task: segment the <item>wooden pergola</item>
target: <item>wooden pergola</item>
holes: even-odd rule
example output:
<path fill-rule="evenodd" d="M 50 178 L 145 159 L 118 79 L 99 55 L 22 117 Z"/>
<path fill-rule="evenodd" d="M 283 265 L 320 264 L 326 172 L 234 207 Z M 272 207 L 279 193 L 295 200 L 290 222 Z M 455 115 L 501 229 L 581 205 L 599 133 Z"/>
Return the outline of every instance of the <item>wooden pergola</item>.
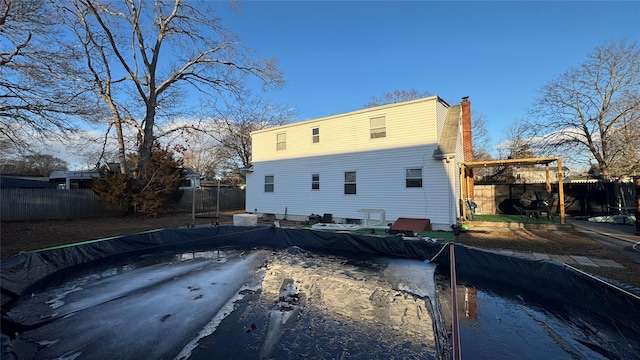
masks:
<path fill-rule="evenodd" d="M 560 157 L 541 157 L 539 158 L 505 159 L 501 160 L 493 160 L 469 162 L 462 163 L 461 167 L 462 185 L 462 193 L 463 199 L 467 199 L 470 187 L 472 186 L 473 177 L 471 169 L 490 167 L 516 166 L 523 165 L 546 165 L 546 190 L 551 193 L 551 184 L 549 175 L 550 173 L 549 164 L 553 162 L 557 162 L 558 174 L 557 173 L 558 185 L 558 191 L 560 218 L 562 224 L 565 224 L 564 194 L 562 170 L 562 162 Z M 463 218 L 466 218 L 466 206 L 462 206 Z"/>

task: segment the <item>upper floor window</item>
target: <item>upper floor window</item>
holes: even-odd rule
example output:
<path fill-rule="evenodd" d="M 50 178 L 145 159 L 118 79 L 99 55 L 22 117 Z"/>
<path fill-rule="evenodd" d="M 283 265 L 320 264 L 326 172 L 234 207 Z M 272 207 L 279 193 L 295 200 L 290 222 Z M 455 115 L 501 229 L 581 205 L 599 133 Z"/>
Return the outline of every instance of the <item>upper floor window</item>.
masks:
<path fill-rule="evenodd" d="M 373 139 L 378 138 L 382 138 L 386 137 L 386 116 L 379 116 L 370 118 L 370 138 Z"/>
<path fill-rule="evenodd" d="M 312 143 L 319 143 L 320 140 L 319 135 L 319 128 L 312 128 Z"/>
<path fill-rule="evenodd" d="M 264 191 L 267 192 L 274 192 L 274 176 L 272 175 L 267 175 L 265 176 Z"/>
<path fill-rule="evenodd" d="M 286 133 L 279 133 L 276 135 L 277 139 L 277 150 L 286 150 Z"/>
<path fill-rule="evenodd" d="M 311 186 L 312 190 L 318 190 L 320 189 L 320 185 L 319 174 L 312 174 L 312 181 Z"/>
<path fill-rule="evenodd" d="M 422 187 L 422 168 L 409 168 L 411 169 L 406 169 L 406 186 L 407 188 L 412 187 Z"/>
<path fill-rule="evenodd" d="M 345 177 L 344 186 L 344 194 L 356 194 L 356 172 L 344 172 Z"/>

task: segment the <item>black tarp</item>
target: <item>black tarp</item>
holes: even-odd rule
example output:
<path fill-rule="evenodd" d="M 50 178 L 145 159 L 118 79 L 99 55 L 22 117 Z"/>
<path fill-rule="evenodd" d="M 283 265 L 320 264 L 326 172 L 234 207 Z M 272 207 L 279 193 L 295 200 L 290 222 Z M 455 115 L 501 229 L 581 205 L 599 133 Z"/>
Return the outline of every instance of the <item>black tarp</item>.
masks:
<path fill-rule="evenodd" d="M 0 275 L 3 307 L 20 297 L 37 290 L 46 284 L 54 276 L 64 276 L 64 272 L 77 271 L 79 267 L 86 266 L 99 262 L 124 262 L 127 258 L 160 251 L 193 251 L 213 249 L 228 246 L 240 248 L 262 247 L 280 249 L 296 246 L 315 252 L 377 254 L 419 259 L 428 259 L 434 256 L 443 246 L 424 241 L 404 240 L 400 236 L 390 237 L 370 236 L 347 233 L 339 233 L 302 229 L 280 228 L 264 226 L 248 227 L 218 226 L 202 228 L 169 229 L 111 238 L 41 251 L 18 254 L 2 262 Z"/>
<path fill-rule="evenodd" d="M 518 291 L 530 294 L 554 304 L 563 304 L 589 312 L 611 320 L 620 325 L 633 330 L 640 322 L 640 292 L 636 288 L 587 274 L 573 267 L 547 260 L 534 260 L 495 253 L 456 244 L 455 255 L 458 280 L 478 284 L 485 284 L 509 289 L 512 293 Z M 449 257 L 445 256 L 438 262 L 444 271 L 449 268 Z"/>
<path fill-rule="evenodd" d="M 293 246 L 320 253 L 385 255 L 438 262 L 438 271 L 445 274 L 449 272 L 449 246 L 420 239 L 404 239 L 399 236 L 378 236 L 262 226 L 250 227 L 218 226 L 204 228 L 168 229 L 87 242 L 74 245 L 16 255 L 2 262 L 0 275 L 2 295 L 3 334 L 9 335 L 6 325 L 12 322 L 4 317 L 15 301 L 44 287 L 57 279 L 97 264 L 112 263 L 124 263 L 128 259 L 142 255 L 166 252 L 186 252 L 210 250 L 223 247 L 284 249 Z M 460 281 L 469 281 L 525 291 L 554 304 L 562 304 L 587 311 L 601 317 L 610 319 L 623 329 L 624 333 L 640 338 L 640 332 L 636 328 L 640 321 L 640 298 L 635 288 L 622 289 L 608 281 L 591 276 L 571 267 L 542 259 L 537 261 L 494 253 L 456 244 L 456 272 Z"/>

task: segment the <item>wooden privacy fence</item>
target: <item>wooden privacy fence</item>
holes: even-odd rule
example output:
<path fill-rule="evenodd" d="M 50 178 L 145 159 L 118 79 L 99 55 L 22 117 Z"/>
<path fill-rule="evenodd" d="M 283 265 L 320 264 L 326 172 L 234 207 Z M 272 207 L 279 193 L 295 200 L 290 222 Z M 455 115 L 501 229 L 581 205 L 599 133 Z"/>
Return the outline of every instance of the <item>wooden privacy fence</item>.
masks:
<path fill-rule="evenodd" d="M 216 210 L 218 189 L 215 187 L 204 187 L 202 188 L 190 189 L 184 190 L 179 202 L 173 206 L 172 210 L 180 212 L 191 212 L 194 205 L 193 200 L 195 195 L 195 212 L 199 214 L 214 214 Z M 219 203 L 221 211 L 234 210 L 242 210 L 245 206 L 245 191 L 235 187 L 220 187 L 220 201 Z"/>
<path fill-rule="evenodd" d="M 67 191 L 63 190 L 46 188 L 38 189 L 30 189 L 10 188 L 1 190 L 0 205 L 0 221 L 9 221 L 50 220 L 81 218 L 95 218 L 115 215 L 119 213 L 109 209 L 99 201 L 91 189 L 76 189 Z M 203 188 L 194 190 L 184 190 L 179 202 L 171 207 L 167 212 L 191 212 L 193 204 L 193 196 L 195 195 L 195 209 L 197 213 L 215 214 L 217 199 L 217 188 Z M 220 211 L 244 209 L 245 199 L 245 191 L 238 188 L 228 188 L 222 187 L 220 191 Z"/>
<path fill-rule="evenodd" d="M 85 218 L 91 218 L 112 215 L 115 213 L 107 209 L 103 204 L 99 202 L 92 190 L 88 189 L 80 189 L 69 191 L 45 188 L 29 188 L 25 189 L 15 188 L 1 189 L 0 212 L 0 219 L 3 221 L 18 221 L 39 220 Z"/>
<path fill-rule="evenodd" d="M 572 216 L 589 216 L 608 215 L 619 212 L 618 208 L 624 203 L 627 208 L 637 204 L 637 196 L 635 184 L 631 183 L 602 182 L 598 183 L 570 183 L 564 183 L 565 205 L 565 212 Z M 508 184 L 474 185 L 474 201 L 478 206 L 478 213 L 485 214 L 504 214 L 515 213 L 513 205 L 519 205 L 519 199 L 527 190 L 538 191 L 545 191 L 545 184 L 535 183 L 537 184 Z M 557 184 L 552 184 L 552 193 L 558 193 Z M 636 213 L 632 209 L 630 213 Z"/>

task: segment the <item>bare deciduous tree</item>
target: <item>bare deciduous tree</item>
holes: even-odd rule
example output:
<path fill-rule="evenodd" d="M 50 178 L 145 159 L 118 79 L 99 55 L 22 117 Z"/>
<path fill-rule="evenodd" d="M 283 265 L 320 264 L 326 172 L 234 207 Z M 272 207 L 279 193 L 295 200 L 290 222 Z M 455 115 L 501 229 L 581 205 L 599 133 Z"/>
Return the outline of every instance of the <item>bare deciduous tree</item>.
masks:
<path fill-rule="evenodd" d="M 474 115 L 472 121 L 472 133 L 473 155 L 474 161 L 481 160 L 487 160 L 492 158 L 491 151 L 491 138 L 487 126 L 488 121 L 486 115 L 479 113 Z"/>
<path fill-rule="evenodd" d="M 115 94 L 120 90 L 116 87 L 123 82 L 124 78 L 113 78 L 111 63 L 113 59 L 112 53 L 109 48 L 109 40 L 91 21 L 93 16 L 90 8 L 83 3 L 70 1 L 70 3 L 58 3 L 58 9 L 70 33 L 74 35 L 80 47 L 86 70 L 85 81 L 102 101 L 109 110 L 111 116 L 105 137 L 107 137 L 112 128 L 115 128 L 116 143 L 118 148 L 117 156 L 121 174 L 125 174 L 127 170 L 125 141 L 123 128 L 126 124 L 126 120 L 121 113 L 127 109 L 116 101 Z M 102 154 L 106 152 L 107 142 L 105 138 Z M 101 155 L 97 160 L 97 167 L 102 159 Z M 71 46 L 76 46 L 75 42 Z"/>
<path fill-rule="evenodd" d="M 408 90 L 399 90 L 397 89 L 391 92 L 384 93 L 381 97 L 372 97 L 369 102 L 364 105 L 366 107 L 372 107 L 399 102 L 412 100 L 430 96 L 431 94 L 427 91 L 420 91 L 412 88 Z"/>
<path fill-rule="evenodd" d="M 487 117 L 483 114 L 479 113 L 473 115 L 472 122 L 473 161 L 491 160 L 493 157 L 491 153 L 491 138 L 487 126 Z M 483 179 L 493 174 L 495 168 L 490 167 L 486 168 L 477 168 L 473 170 L 474 177 L 477 181 Z"/>
<path fill-rule="evenodd" d="M 113 123 L 117 129 L 126 125 L 136 130 L 138 145 L 138 174 L 142 173 L 151 156 L 153 147 L 158 137 L 156 130 L 163 116 L 189 113 L 199 100 L 195 96 L 212 97 L 225 92 L 240 93 L 245 77 L 251 76 L 260 80 L 266 85 L 282 85 L 282 75 L 273 60 L 264 59 L 243 45 L 223 27 L 221 21 L 212 10 L 201 4 L 180 0 L 139 2 L 131 0 L 112 2 L 93 0 L 68 0 L 73 5 L 65 8 L 70 19 L 77 19 L 71 25 L 84 24 L 78 38 L 83 42 L 88 66 L 95 65 L 91 70 L 96 91 L 111 108 Z M 120 146 L 121 160 L 124 149 Z"/>
<path fill-rule="evenodd" d="M 624 175 L 636 175 L 640 174 L 640 107 L 635 111 L 625 114 L 619 123 L 615 127 L 611 129 L 610 144 L 609 143 L 610 155 L 609 171 L 611 175 L 623 176 Z"/>
<path fill-rule="evenodd" d="M 58 40 L 61 38 L 54 12 L 47 2 L 39 0 L 1 0 L 0 5 L 0 119 L 0 137 L 14 144 L 14 149 L 27 150 L 40 139 L 75 130 L 74 120 L 81 119 L 88 120 L 95 115 L 94 102 L 87 96 L 83 88 L 77 86 L 76 54 L 61 46 Z"/>
<path fill-rule="evenodd" d="M 521 119 L 511 122 L 504 132 L 505 141 L 503 141 L 499 149 L 501 156 L 514 159 L 529 158 L 535 157 L 536 155 L 531 145 L 531 139 L 527 138 L 525 134 L 527 133 L 528 125 L 527 121 Z"/>
<path fill-rule="evenodd" d="M 640 137 L 640 121 L 638 117 L 640 105 L 640 51 L 635 43 L 628 43 L 625 39 L 598 46 L 580 66 L 566 72 L 543 86 L 532 110 L 533 118 L 528 129 L 537 131 L 528 134 L 541 136 L 541 150 L 547 153 L 573 154 L 573 161 L 582 154 L 596 161 L 603 176 L 607 178 L 611 175 L 623 175 L 610 173 L 616 163 L 631 158 L 619 156 L 626 146 L 617 141 L 622 133 L 636 138 Z"/>
<path fill-rule="evenodd" d="M 178 121 L 168 126 L 173 129 L 181 129 L 167 134 L 166 139 L 173 146 L 174 150 L 182 154 L 185 166 L 193 168 L 210 179 L 221 177 L 225 183 L 234 183 L 244 179 L 238 170 L 250 166 L 252 149 L 250 133 L 257 130 L 285 124 L 291 121 L 296 114 L 293 110 L 285 106 L 271 103 L 261 98 L 245 92 L 241 97 L 233 97 L 229 101 L 222 97 L 215 103 L 207 107 L 211 110 L 204 114 L 204 118 L 192 127 L 185 127 L 183 121 Z"/>
<path fill-rule="evenodd" d="M 243 98 L 236 102 L 226 105 L 223 110 L 218 111 L 217 116 L 220 128 L 214 135 L 219 144 L 218 150 L 226 153 L 234 167 L 248 167 L 251 162 L 251 141 L 250 132 L 270 127 L 282 125 L 290 122 L 295 114 L 291 109 L 281 105 L 272 104 L 256 98 Z"/>
<path fill-rule="evenodd" d="M 510 124 L 504 131 L 503 135 L 503 139 L 497 148 L 499 158 L 519 159 L 536 157 L 537 155 L 531 145 L 532 141 L 525 136 L 528 126 L 529 126 L 525 120 L 513 120 Z M 489 169 L 481 174 L 483 179 L 493 182 L 506 182 L 511 183 L 515 182 L 514 171 L 513 166 L 500 166 Z M 532 165 L 520 165 L 523 167 L 528 167 Z"/>
<path fill-rule="evenodd" d="M 175 152 L 181 154 L 184 166 L 196 170 L 199 174 L 208 179 L 213 179 L 217 177 L 225 167 L 226 161 L 225 156 L 218 151 L 219 143 L 211 134 L 215 134 L 218 130 L 217 120 L 208 121 L 210 129 L 204 128 L 200 131 L 196 131 L 191 129 L 185 129 L 181 131 L 175 131 L 163 138 L 172 147 Z"/>
<path fill-rule="evenodd" d="M 47 154 L 33 153 L 35 154 L 26 155 L 16 159 L 13 159 L 2 164 L 2 172 L 9 173 L 37 175 L 47 177 L 54 171 L 59 170 L 68 170 L 68 164 L 64 161 L 51 155 Z"/>

